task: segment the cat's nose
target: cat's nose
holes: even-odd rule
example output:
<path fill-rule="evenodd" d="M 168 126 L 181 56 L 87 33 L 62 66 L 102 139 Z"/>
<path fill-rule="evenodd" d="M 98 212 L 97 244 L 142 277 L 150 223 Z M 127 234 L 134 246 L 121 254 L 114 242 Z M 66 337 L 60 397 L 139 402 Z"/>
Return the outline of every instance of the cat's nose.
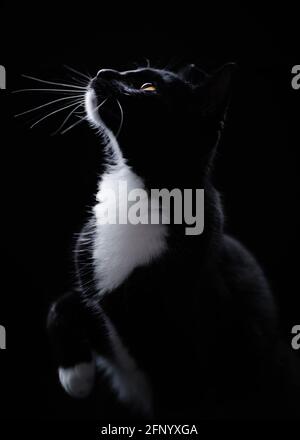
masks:
<path fill-rule="evenodd" d="M 111 69 L 100 69 L 97 74 L 97 78 L 100 79 L 111 80 L 116 79 L 120 77 L 120 73 L 118 71 Z"/>

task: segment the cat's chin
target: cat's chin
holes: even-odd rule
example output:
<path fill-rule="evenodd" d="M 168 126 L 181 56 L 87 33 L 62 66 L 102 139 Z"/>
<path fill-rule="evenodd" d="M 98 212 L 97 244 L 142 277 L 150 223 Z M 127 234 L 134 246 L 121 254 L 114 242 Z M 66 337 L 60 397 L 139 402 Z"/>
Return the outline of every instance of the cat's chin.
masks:
<path fill-rule="evenodd" d="M 95 91 L 91 88 L 89 88 L 86 93 L 85 96 L 85 108 L 87 116 L 88 121 L 94 126 L 98 127 L 102 125 L 101 120 L 99 116 L 97 105 L 98 104 L 97 97 Z"/>

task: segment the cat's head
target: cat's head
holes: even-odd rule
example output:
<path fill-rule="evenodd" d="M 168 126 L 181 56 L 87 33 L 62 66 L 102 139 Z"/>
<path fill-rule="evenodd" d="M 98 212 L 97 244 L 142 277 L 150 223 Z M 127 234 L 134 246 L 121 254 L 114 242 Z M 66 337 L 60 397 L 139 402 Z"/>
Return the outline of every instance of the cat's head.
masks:
<path fill-rule="evenodd" d="M 121 72 L 109 69 L 101 69 L 90 84 L 86 96 L 86 110 L 90 121 L 96 126 L 104 130 L 109 129 L 117 138 L 122 154 L 134 171 L 153 186 L 179 186 L 191 184 L 201 177 L 210 161 L 218 141 L 227 108 L 232 76 L 235 64 L 227 64 L 210 75 L 191 65 L 176 73 L 170 71 L 151 68 L 143 68 Z"/>

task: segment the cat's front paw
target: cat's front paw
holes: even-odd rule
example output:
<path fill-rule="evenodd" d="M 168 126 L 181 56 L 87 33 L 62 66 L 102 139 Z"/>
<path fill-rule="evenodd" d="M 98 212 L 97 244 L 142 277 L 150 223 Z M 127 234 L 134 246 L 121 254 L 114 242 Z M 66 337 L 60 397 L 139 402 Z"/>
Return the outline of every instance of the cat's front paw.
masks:
<path fill-rule="evenodd" d="M 75 398 L 84 398 L 88 396 L 91 392 L 94 386 L 95 380 L 96 371 L 95 362 L 93 361 L 89 363 L 84 363 L 78 364 L 73 367 L 68 368 L 64 368 L 60 367 L 58 371 L 59 377 L 61 384 L 67 393 L 71 396 Z"/>

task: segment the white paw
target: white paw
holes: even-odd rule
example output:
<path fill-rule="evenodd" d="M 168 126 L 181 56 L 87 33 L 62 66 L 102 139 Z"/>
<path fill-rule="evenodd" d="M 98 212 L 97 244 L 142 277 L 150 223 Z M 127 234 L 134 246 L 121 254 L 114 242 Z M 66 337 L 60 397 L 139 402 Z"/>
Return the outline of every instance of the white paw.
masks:
<path fill-rule="evenodd" d="M 94 361 L 88 363 L 83 363 L 79 364 L 74 367 L 70 368 L 59 368 L 58 373 L 61 384 L 65 390 L 68 394 L 75 398 L 84 398 L 88 396 L 91 392 L 93 388 L 95 381 L 95 376 L 96 370 Z"/>

